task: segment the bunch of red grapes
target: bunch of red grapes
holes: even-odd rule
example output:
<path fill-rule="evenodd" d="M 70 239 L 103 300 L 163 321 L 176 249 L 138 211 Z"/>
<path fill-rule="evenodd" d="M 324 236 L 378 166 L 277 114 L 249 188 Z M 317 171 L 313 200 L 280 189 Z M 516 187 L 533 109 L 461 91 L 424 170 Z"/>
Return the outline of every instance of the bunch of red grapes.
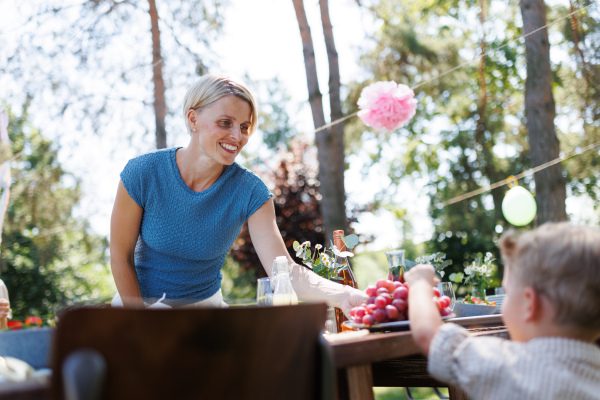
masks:
<path fill-rule="evenodd" d="M 363 324 L 367 326 L 371 326 L 377 323 L 404 321 L 408 319 L 408 300 L 409 288 L 405 283 L 386 279 L 380 279 L 375 286 L 371 285 L 364 290 L 369 297 L 367 304 L 352 308 L 350 313 L 353 321 L 358 324 Z M 433 300 L 437 307 L 441 316 L 446 316 L 451 314 L 450 305 L 452 300 L 447 296 L 441 296 L 438 289 L 434 286 L 433 291 L 434 295 Z"/>

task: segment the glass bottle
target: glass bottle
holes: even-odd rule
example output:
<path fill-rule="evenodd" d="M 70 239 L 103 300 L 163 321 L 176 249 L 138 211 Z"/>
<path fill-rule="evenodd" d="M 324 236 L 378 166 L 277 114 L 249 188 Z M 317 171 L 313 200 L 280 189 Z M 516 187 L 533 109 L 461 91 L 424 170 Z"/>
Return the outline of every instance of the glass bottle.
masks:
<path fill-rule="evenodd" d="M 291 271 L 287 257 L 281 256 L 275 259 L 273 266 L 273 286 L 274 284 L 273 293 L 273 306 L 282 305 L 294 305 L 298 304 L 298 298 L 293 288 L 291 281 Z"/>
<path fill-rule="evenodd" d="M 349 261 L 347 257 L 337 257 L 337 263 L 348 267 L 346 269 L 340 272 L 338 276 L 343 279 L 340 283 L 354 288 L 358 288 L 357 282 L 351 269 Z M 337 333 L 348 330 L 342 323 L 347 320 L 342 310 L 338 308 L 335 308 Z M 333 232 L 334 240 L 334 246 L 340 251 L 346 251 L 346 246 L 342 239 L 344 232 L 343 230 L 337 230 Z"/>

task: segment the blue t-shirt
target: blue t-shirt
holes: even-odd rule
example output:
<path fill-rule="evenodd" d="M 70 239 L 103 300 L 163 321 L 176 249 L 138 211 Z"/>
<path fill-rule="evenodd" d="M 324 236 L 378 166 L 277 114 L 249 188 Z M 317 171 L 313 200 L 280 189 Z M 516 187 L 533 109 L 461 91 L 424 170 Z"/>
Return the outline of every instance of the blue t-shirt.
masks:
<path fill-rule="evenodd" d="M 140 232 L 135 251 L 134 261 L 143 298 L 150 300 L 160 298 L 165 292 L 167 299 L 180 300 L 182 304 L 203 300 L 213 295 L 220 289 L 222 277 L 221 269 L 227 253 L 233 244 L 246 220 L 272 196 L 264 182 L 252 172 L 235 163 L 226 167 L 225 171 L 212 186 L 201 192 L 195 192 L 184 183 L 176 163 L 176 148 L 160 150 L 134 158 L 128 162 L 120 176 L 129 195 L 143 210 Z"/>

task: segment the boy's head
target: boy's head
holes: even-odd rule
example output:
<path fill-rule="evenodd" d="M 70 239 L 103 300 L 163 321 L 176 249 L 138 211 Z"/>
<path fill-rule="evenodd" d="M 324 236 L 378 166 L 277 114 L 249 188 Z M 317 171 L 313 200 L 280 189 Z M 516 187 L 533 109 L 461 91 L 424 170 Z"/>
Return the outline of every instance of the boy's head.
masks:
<path fill-rule="evenodd" d="M 553 323 L 563 328 L 589 336 L 597 337 L 600 333 L 600 231 L 591 228 L 571 226 L 566 222 L 561 223 L 547 223 L 531 231 L 517 236 L 514 231 L 509 231 L 503 235 L 500 241 L 500 247 L 505 267 L 505 285 L 508 280 L 507 297 L 503 306 L 503 313 L 513 313 L 519 306 L 511 296 L 511 286 L 519 289 L 530 287 L 540 296 L 545 298 L 552 306 L 555 313 Z M 509 315 L 505 318 L 507 322 L 513 317 Z"/>

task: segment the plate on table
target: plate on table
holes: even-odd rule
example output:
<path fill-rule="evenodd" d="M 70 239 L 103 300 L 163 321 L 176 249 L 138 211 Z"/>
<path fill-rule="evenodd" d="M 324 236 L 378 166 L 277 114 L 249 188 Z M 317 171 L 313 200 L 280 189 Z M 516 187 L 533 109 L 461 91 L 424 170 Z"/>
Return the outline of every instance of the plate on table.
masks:
<path fill-rule="evenodd" d="M 495 313 L 497 309 L 496 305 L 479 304 L 475 304 L 456 302 L 453 311 L 457 317 L 473 317 L 477 316 L 490 315 Z"/>
<path fill-rule="evenodd" d="M 410 330 L 410 324 L 409 320 L 380 323 L 375 324 L 369 327 L 363 324 L 356 323 L 352 321 L 348 320 L 342 323 L 342 324 L 348 328 L 355 330 L 360 329 L 367 329 L 371 332 L 386 332 L 405 331 Z M 442 320 L 446 320 L 457 317 L 454 314 L 443 317 L 442 316 Z"/>

